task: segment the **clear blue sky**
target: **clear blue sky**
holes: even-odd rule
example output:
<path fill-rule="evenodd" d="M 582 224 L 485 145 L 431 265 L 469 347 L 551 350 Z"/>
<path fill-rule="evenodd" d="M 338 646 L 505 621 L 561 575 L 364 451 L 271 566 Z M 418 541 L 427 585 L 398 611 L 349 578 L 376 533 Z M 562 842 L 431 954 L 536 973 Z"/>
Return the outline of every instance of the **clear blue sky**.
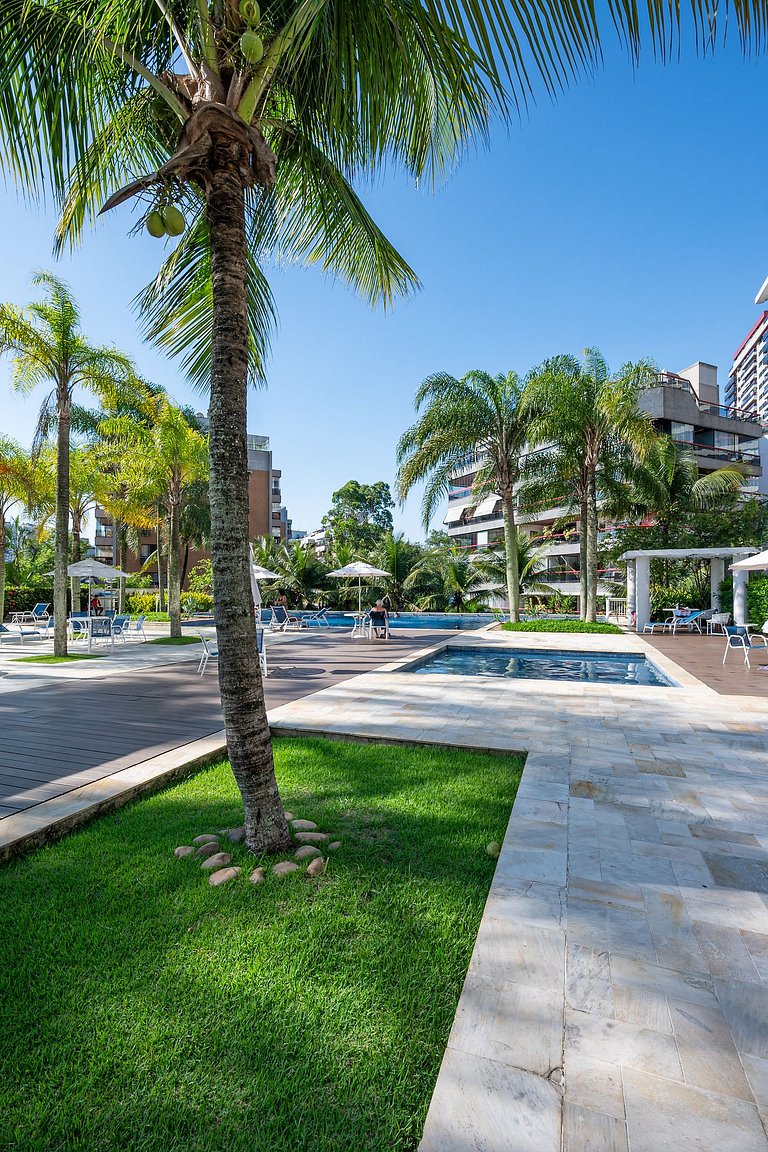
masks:
<path fill-rule="evenodd" d="M 657 67 L 647 56 L 636 74 L 617 57 L 594 80 L 575 87 L 553 105 L 543 100 L 509 133 L 495 132 L 491 152 L 471 155 L 438 193 L 415 189 L 396 177 L 366 193 L 366 203 L 423 280 L 423 291 L 388 314 L 374 311 L 317 273 L 295 268 L 271 274 L 281 319 L 265 391 L 251 394 L 248 428 L 271 437 L 275 465 L 283 469 L 283 494 L 296 528 L 313 529 L 329 506 L 332 491 L 349 479 L 393 481 L 395 442 L 413 418 L 412 395 L 424 375 L 439 369 L 459 375 L 471 368 L 523 372 L 549 355 L 597 344 L 613 365 L 646 355 L 672 371 L 699 359 L 718 364 L 723 385 L 733 352 L 760 313 L 751 301 L 768 272 L 768 178 L 763 126 L 768 60 L 743 63 L 735 49 L 719 50 L 715 59 Z M 112 342 L 134 355 L 143 373 L 165 385 L 178 400 L 206 405 L 184 386 L 176 366 L 140 342 L 129 302 L 158 265 L 159 243 L 146 236 L 129 239 L 130 209 L 122 208 L 57 266 L 81 301 L 84 328 L 95 341 Z M 18 203 L 14 190 L 0 191 L 3 214 L 0 298 L 22 304 L 32 297 L 28 279 L 34 268 L 54 266 L 50 253 L 53 219 Z M 41 397 L 22 399 L 9 394 L 7 366 L 0 366 L 0 428 L 28 443 Z M 421 535 L 418 498 L 411 499 L 395 523 L 415 539 Z"/>

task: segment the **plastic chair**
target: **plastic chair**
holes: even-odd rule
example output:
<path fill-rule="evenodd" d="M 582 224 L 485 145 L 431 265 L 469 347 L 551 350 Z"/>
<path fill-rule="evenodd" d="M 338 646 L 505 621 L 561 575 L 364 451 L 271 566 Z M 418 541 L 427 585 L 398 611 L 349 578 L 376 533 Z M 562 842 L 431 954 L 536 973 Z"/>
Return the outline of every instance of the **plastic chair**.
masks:
<path fill-rule="evenodd" d="M 768 648 L 768 637 L 763 633 L 751 636 L 746 626 L 740 625 L 724 626 L 724 631 L 726 635 L 726 646 L 722 663 L 725 665 L 728 652 L 733 649 L 742 651 L 744 656 L 744 662 L 748 668 L 751 668 L 749 657 L 750 650 L 760 648 L 765 652 Z"/>
<path fill-rule="evenodd" d="M 204 674 L 210 660 L 218 660 L 218 649 L 215 641 L 205 637 L 200 633 L 198 633 L 203 649 L 197 671 L 200 676 Z"/>

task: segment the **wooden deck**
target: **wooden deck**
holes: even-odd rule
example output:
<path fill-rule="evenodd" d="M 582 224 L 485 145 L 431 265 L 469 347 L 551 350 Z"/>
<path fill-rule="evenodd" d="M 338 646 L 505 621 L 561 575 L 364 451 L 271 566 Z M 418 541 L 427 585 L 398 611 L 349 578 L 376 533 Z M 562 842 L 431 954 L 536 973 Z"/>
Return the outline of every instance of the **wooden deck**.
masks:
<path fill-rule="evenodd" d="M 194 661 L 86 680 L 58 680 L 0 696 L 0 819 L 220 730 L 223 725 L 216 672 L 212 665 L 202 679 L 196 674 Z M 274 645 L 269 651 L 270 673 L 264 686 L 268 709 L 276 707 L 382 665 L 446 637 L 446 632 L 414 631 L 395 633 L 387 644 L 351 642 L 348 634 L 314 633 Z"/>
<path fill-rule="evenodd" d="M 751 670 L 745 666 L 742 654 L 735 650 L 730 652 L 724 667 L 722 662 L 725 645 L 725 637 L 717 635 L 710 636 L 684 633 L 674 635 L 657 633 L 653 635 L 645 634 L 642 639 L 683 667 L 712 689 L 722 695 L 768 697 L 768 647 L 764 653 L 758 648 L 750 652 Z"/>

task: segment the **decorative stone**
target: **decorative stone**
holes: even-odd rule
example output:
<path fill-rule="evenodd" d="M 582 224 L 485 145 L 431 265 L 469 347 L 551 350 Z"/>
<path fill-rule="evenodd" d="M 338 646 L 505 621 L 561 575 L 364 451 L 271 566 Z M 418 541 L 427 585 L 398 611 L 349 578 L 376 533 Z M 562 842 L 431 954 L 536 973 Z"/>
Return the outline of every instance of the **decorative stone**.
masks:
<path fill-rule="evenodd" d="M 297 860 L 308 859 L 312 859 L 321 855 L 320 851 L 317 847 L 310 845 L 304 845 L 295 852 L 294 857 Z"/>
<path fill-rule="evenodd" d="M 317 858 L 312 861 L 306 870 L 306 874 L 309 876 L 314 877 L 322 875 L 325 869 L 326 864 L 325 860 L 321 858 Z"/>
<path fill-rule="evenodd" d="M 211 843 L 218 843 L 219 837 L 215 835 L 205 834 L 194 838 L 192 842 L 195 846 L 205 845 Z"/>
<path fill-rule="evenodd" d="M 245 835 L 245 828 L 243 825 L 242 827 L 231 829 L 227 832 L 227 838 L 230 842 L 235 843 L 242 841 Z"/>
<path fill-rule="evenodd" d="M 284 861 L 274 865 L 272 869 L 273 873 L 278 876 L 284 876 L 294 871 L 298 870 L 298 865 L 291 861 Z"/>
<path fill-rule="evenodd" d="M 194 854 L 196 849 L 192 846 L 179 846 L 174 851 L 174 856 L 177 858 L 183 858 Z"/>
<path fill-rule="evenodd" d="M 212 870 L 223 867 L 230 864 L 232 858 L 231 854 L 224 852 L 218 852 L 202 862 L 201 867 L 204 870 Z"/>
<path fill-rule="evenodd" d="M 284 813 L 286 820 L 290 823 L 294 818 L 294 814 L 288 811 L 285 811 Z"/>
<path fill-rule="evenodd" d="M 219 886 L 224 884 L 237 877 L 241 873 L 241 868 L 237 867 L 226 867 L 212 873 L 209 878 L 209 884 L 212 886 Z"/>
<path fill-rule="evenodd" d="M 299 843 L 306 844 L 319 844 L 324 843 L 330 840 L 329 834 L 318 832 L 297 832 L 294 837 Z"/>
<path fill-rule="evenodd" d="M 295 832 L 304 831 L 317 831 L 318 826 L 313 822 L 309 820 L 297 819 L 293 819 L 291 822 L 292 827 Z"/>
<path fill-rule="evenodd" d="M 199 847 L 195 853 L 195 858 L 206 859 L 219 851 L 219 845 L 217 841 L 210 842 L 207 842 Z"/>
<path fill-rule="evenodd" d="M 249 875 L 249 882 L 252 884 L 256 884 L 264 882 L 266 877 L 265 874 L 265 869 L 262 867 L 258 867 Z"/>
<path fill-rule="evenodd" d="M 328 851 L 337 851 L 342 845 L 340 841 L 333 841 L 328 846 Z"/>

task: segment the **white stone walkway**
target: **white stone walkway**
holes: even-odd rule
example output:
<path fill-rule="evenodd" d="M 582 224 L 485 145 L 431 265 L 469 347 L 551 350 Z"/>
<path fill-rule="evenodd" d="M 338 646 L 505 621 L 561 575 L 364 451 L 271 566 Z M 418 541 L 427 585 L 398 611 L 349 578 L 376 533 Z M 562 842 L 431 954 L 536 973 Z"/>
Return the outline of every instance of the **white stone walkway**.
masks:
<path fill-rule="evenodd" d="M 529 753 L 425 1128 L 422 1152 L 768 1152 L 768 821 L 768 703 L 760 699 L 720 696 L 680 672 L 681 689 L 665 689 L 413 676 L 390 666 L 277 709 L 269 716 L 276 729 L 448 743 Z M 645 649 L 639 638 L 488 634 L 456 637 L 450 644 L 604 650 Z M 652 658 L 674 672 L 674 666 L 654 652 Z"/>

